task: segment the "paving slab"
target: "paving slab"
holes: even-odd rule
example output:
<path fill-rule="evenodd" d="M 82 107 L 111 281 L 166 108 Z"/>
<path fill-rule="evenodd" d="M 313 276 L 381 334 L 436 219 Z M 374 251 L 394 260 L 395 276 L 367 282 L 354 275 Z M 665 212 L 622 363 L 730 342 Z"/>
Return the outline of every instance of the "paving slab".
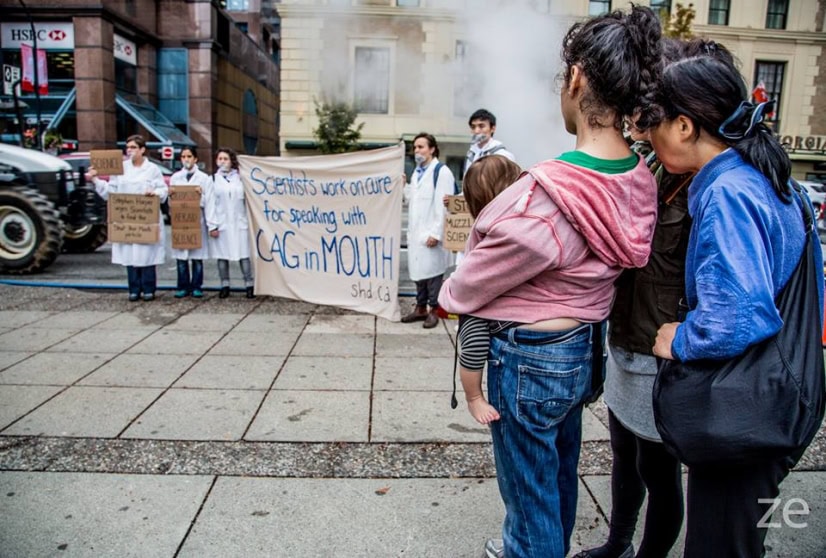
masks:
<path fill-rule="evenodd" d="M 476 422 L 464 406 L 460 405 L 457 409 L 450 409 L 450 394 L 446 392 L 394 391 L 374 392 L 372 424 L 372 442 L 487 442 L 491 440 L 489 428 Z"/>
<path fill-rule="evenodd" d="M 56 313 L 38 321 L 35 325 L 40 328 L 75 329 L 86 329 L 116 316 L 119 312 L 110 311 L 78 310 L 71 310 Z"/>
<path fill-rule="evenodd" d="M 377 318 L 376 325 L 376 334 L 406 335 L 424 335 L 435 336 L 444 335 L 445 331 L 444 326 L 444 320 L 441 321 L 438 327 L 426 329 L 422 327 L 422 322 L 409 323 L 393 322 L 383 318 Z M 406 314 L 408 310 L 402 308 L 402 316 Z"/>
<path fill-rule="evenodd" d="M 68 329 L 52 329 L 42 328 L 31 325 L 21 327 L 7 333 L 0 335 L 0 351 L 24 351 L 35 352 L 44 350 L 54 345 L 56 345 L 78 333 L 81 329 L 80 328 Z"/>
<path fill-rule="evenodd" d="M 69 473 L 0 472 L 0 546 L 0 555 L 11 557 L 58 556 L 91 557 L 113 556 L 122 557 L 172 557 L 185 536 L 214 478 L 207 476 L 163 476 Z"/>
<path fill-rule="evenodd" d="M 157 330 L 167 324 L 168 320 L 157 321 L 148 316 L 144 316 L 134 312 L 120 312 L 111 318 L 95 325 L 91 329 L 98 330 L 102 329 L 109 330 L 131 330 L 136 331 L 141 330 L 149 332 Z"/>
<path fill-rule="evenodd" d="M 232 331 L 228 334 L 209 350 L 209 355 L 271 356 L 288 355 L 295 342 L 299 332 L 269 331 L 258 332 Z"/>
<path fill-rule="evenodd" d="M 64 388 L 60 386 L 16 386 L 3 386 L 0 390 L 0 430 L 1 430 L 39 405 Z"/>
<path fill-rule="evenodd" d="M 452 391 L 453 363 L 453 357 L 420 357 L 416 356 L 398 357 L 387 357 L 377 356 L 375 364 L 375 374 L 374 389 L 380 390 Z M 463 398 L 462 387 L 457 374 L 457 397 Z"/>
<path fill-rule="evenodd" d="M 149 407 L 123 434 L 123 438 L 194 440 L 219 440 L 223 441 L 240 440 L 265 395 L 266 391 L 234 390 L 170 389 Z"/>
<path fill-rule="evenodd" d="M 302 356 L 372 356 L 374 352 L 374 336 L 364 334 L 319 334 L 306 333 L 301 335 L 292 354 Z"/>
<path fill-rule="evenodd" d="M 134 388 L 70 387 L 4 431 L 3 434 L 31 436 L 35 435 L 79 437 L 115 437 L 161 393 L 159 389 Z"/>
<path fill-rule="evenodd" d="M 150 387 L 163 388 L 169 387 L 174 382 L 198 359 L 198 355 L 167 355 L 133 354 L 126 353 L 117 356 L 80 381 L 78 385 L 95 386 Z"/>
<path fill-rule="evenodd" d="M 585 407 L 583 411 L 582 420 L 582 441 L 606 441 L 610 440 L 610 434 L 607 428 L 599 419 L 589 407 Z"/>
<path fill-rule="evenodd" d="M 300 390 L 370 390 L 373 373 L 373 357 L 335 357 L 291 356 L 287 360 L 283 370 L 273 385 L 273 389 Z"/>
<path fill-rule="evenodd" d="M 454 347 L 442 330 L 440 335 L 425 336 L 413 335 L 381 334 L 376 335 L 376 356 L 381 357 L 400 357 L 404 358 L 438 356 L 452 356 L 454 352 Z"/>
<path fill-rule="evenodd" d="M 175 384 L 176 388 L 246 389 L 268 390 L 281 369 L 286 356 L 249 356 L 227 355 L 207 355 L 200 358 Z"/>
<path fill-rule="evenodd" d="M 376 317 L 367 315 L 331 315 L 317 314 L 312 316 L 304 331 L 305 334 L 373 334 L 375 330 L 375 325 Z"/>
<path fill-rule="evenodd" d="M 175 320 L 163 327 L 167 330 L 211 331 L 227 332 L 234 328 L 238 322 L 244 318 L 245 314 L 241 314 L 227 313 L 217 314 L 198 312 L 193 312 L 179 317 Z"/>
<path fill-rule="evenodd" d="M 169 329 L 166 327 L 151 334 L 127 350 L 128 354 L 136 354 L 199 355 L 204 353 L 216 344 L 226 334 L 222 331 L 208 330 L 201 331 Z"/>
<path fill-rule="evenodd" d="M 119 353 L 124 351 L 136 344 L 149 335 L 153 330 L 144 329 L 139 330 L 101 328 L 91 328 L 81 332 L 62 342 L 48 348 L 48 352 L 77 352 L 98 353 L 102 351 L 113 353 Z"/>
<path fill-rule="evenodd" d="M 30 357 L 37 353 L 31 352 L 5 351 L 0 351 L 0 370 L 3 370 Z"/>
<path fill-rule="evenodd" d="M 9 310 L 0 310 L 0 322 L 6 326 L 17 328 L 40 321 L 56 313 L 52 311 Z M 3 298 L 7 300 L 18 298 L 19 291 L 13 291 Z"/>
<path fill-rule="evenodd" d="M 233 331 L 238 332 L 247 332 L 265 334 L 270 334 L 276 332 L 294 330 L 302 330 L 310 318 L 309 314 L 286 315 L 282 314 L 272 314 L 268 313 L 264 314 L 255 312 L 248 315 L 236 324 Z"/>
<path fill-rule="evenodd" d="M 269 393 L 245 437 L 247 441 L 292 441 L 315 442 L 337 441 L 344 442 L 368 442 L 370 392 L 366 391 L 288 391 L 274 390 Z"/>
<path fill-rule="evenodd" d="M 38 353 L 30 358 L 7 369 L 0 373 L 0 384 L 46 384 L 67 386 L 74 383 L 92 371 L 103 365 L 116 355 L 111 354 L 93 353 Z"/>

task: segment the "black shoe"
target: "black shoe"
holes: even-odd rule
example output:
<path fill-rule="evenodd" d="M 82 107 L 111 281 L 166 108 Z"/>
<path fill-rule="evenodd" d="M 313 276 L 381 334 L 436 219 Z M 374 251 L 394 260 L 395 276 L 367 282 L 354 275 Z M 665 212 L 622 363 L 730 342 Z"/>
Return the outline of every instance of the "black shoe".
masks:
<path fill-rule="evenodd" d="M 135 302 L 139 300 L 140 299 L 140 295 L 136 293 L 130 293 L 128 298 L 130 302 Z"/>
<path fill-rule="evenodd" d="M 246 297 L 247 299 L 251 299 L 255 298 L 254 289 L 254 287 L 247 287 L 246 290 Z"/>
<path fill-rule="evenodd" d="M 153 301 L 155 298 L 155 294 L 153 293 L 145 293 L 143 296 L 143 300 L 149 302 L 149 301 Z"/>
<path fill-rule="evenodd" d="M 634 548 L 632 544 L 630 544 L 619 552 L 615 549 L 613 549 L 607 544 L 600 547 L 584 550 L 575 555 L 573 558 L 600 558 L 604 557 L 619 558 L 634 558 L 635 554 Z"/>
<path fill-rule="evenodd" d="M 230 287 L 222 287 L 220 290 L 219 294 L 219 298 L 224 299 L 229 297 L 230 293 Z"/>

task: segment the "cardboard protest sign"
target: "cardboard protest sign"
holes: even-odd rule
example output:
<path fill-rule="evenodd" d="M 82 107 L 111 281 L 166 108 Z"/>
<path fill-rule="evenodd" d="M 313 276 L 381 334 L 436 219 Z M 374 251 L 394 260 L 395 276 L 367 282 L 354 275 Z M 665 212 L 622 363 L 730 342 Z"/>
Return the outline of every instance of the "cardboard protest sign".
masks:
<path fill-rule="evenodd" d="M 147 244 L 153 244 L 158 242 L 160 237 L 160 201 L 158 197 L 135 194 L 119 194 L 111 193 L 108 198 L 108 239 L 112 242 Z"/>
<path fill-rule="evenodd" d="M 123 153 L 119 150 L 92 150 L 90 153 L 90 165 L 95 168 L 100 175 L 123 175 Z"/>
<path fill-rule="evenodd" d="M 198 191 L 198 187 L 189 185 L 170 185 L 169 207 L 172 241 L 172 249 L 196 249 L 201 248 L 203 243 L 201 222 L 202 214 L 200 204 L 201 195 Z"/>
<path fill-rule="evenodd" d="M 392 147 L 344 154 L 293 158 L 239 156 L 240 170 L 245 189 L 255 274 L 255 292 L 307 301 L 316 304 L 332 305 L 377 315 L 395 321 L 399 321 L 398 288 L 403 180 L 404 144 Z"/>
<path fill-rule="evenodd" d="M 445 216 L 444 235 L 443 248 L 454 252 L 463 251 L 472 228 L 474 220 L 468 211 L 466 201 L 464 196 L 458 195 L 456 196 L 448 196 L 447 212 Z"/>

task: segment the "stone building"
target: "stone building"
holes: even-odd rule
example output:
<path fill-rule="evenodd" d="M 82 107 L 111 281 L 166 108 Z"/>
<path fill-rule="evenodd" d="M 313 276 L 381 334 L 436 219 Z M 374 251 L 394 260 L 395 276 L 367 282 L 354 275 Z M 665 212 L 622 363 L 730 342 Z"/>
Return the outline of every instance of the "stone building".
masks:
<path fill-rule="evenodd" d="M 120 146 L 131 133 L 144 133 L 155 158 L 161 146 L 172 146 L 177 153 L 183 145 L 196 145 L 202 150 L 201 159 L 209 165 L 212 151 L 219 146 L 229 146 L 242 153 L 272 155 L 278 153 L 279 72 L 269 41 L 262 47 L 237 26 L 232 16 L 214 0 L 25 0 L 26 11 L 18 0 L 0 0 L 0 60 L 6 66 L 21 67 L 21 44 L 32 44 L 32 24 L 36 33 L 37 48 L 45 50 L 48 73 L 48 91 L 38 96 L 23 92 L 16 108 L 12 96 L 4 96 L 0 111 L 3 141 L 12 141 L 20 131 L 15 122 L 22 117 L 26 127 L 36 126 L 38 107 L 43 128 L 56 128 L 65 139 L 76 139 L 78 150 Z"/>

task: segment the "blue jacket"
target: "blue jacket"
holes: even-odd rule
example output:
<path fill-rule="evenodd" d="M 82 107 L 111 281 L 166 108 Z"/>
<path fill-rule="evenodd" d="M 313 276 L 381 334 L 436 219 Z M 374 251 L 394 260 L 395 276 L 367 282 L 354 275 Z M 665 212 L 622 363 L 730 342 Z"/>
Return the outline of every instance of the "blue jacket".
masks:
<path fill-rule="evenodd" d="M 773 335 L 780 329 L 782 322 L 774 300 L 793 272 L 802 254 L 805 238 L 801 206 L 795 194 L 793 203 L 785 203 L 778 197 L 765 177 L 732 149 L 728 149 L 703 166 L 689 187 L 689 212 L 693 219 L 686 262 L 686 294 L 689 311 L 684 322 L 678 327 L 671 347 L 673 355 L 680 360 L 723 359 L 741 354 L 749 346 Z M 817 233 L 814 229 L 810 235 L 815 245 L 816 269 L 822 270 L 822 257 Z M 823 283 L 821 279 L 819 299 L 811 302 L 823 309 Z"/>

